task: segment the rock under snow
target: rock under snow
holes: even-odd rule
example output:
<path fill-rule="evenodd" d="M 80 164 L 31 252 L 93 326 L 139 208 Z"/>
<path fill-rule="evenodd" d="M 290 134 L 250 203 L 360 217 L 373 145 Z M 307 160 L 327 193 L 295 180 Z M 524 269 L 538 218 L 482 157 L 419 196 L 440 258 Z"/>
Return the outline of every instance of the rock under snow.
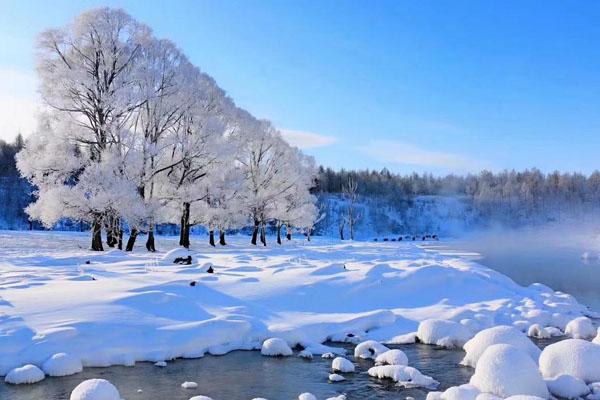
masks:
<path fill-rule="evenodd" d="M 477 365 L 478 360 L 487 348 L 495 344 L 510 344 L 524 351 L 530 355 L 533 360 L 537 360 L 541 351 L 525 334 L 513 327 L 509 326 L 499 326 L 483 330 L 478 333 L 463 346 L 466 354 L 460 364 L 473 367 Z"/>
<path fill-rule="evenodd" d="M 167 363 L 164 361 L 159 361 L 153 364 L 155 365 L 155 366 L 163 368 L 167 366 Z"/>
<path fill-rule="evenodd" d="M 567 339 L 547 346 L 542 352 L 539 358 L 539 368 L 542 374 L 546 378 L 554 378 L 563 375 L 570 375 L 588 383 L 600 381 L 600 345 L 580 339 Z"/>
<path fill-rule="evenodd" d="M 476 400 L 503 400 L 502 398 L 497 396 L 490 393 L 481 393 L 477 396 Z"/>
<path fill-rule="evenodd" d="M 543 327 L 539 324 L 534 324 L 528 327 L 527 336 L 541 339 L 545 339 L 558 336 L 562 336 L 563 332 L 559 329 L 555 327 Z"/>
<path fill-rule="evenodd" d="M 328 380 L 332 382 L 338 382 L 343 381 L 346 379 L 341 375 L 333 373 L 328 376 Z"/>
<path fill-rule="evenodd" d="M 317 400 L 316 396 L 315 396 L 311 393 L 305 392 L 307 393 L 303 393 L 298 396 L 298 400 Z"/>
<path fill-rule="evenodd" d="M 536 396 L 528 395 L 513 395 L 503 400 L 545 400 L 545 398 L 540 397 Z"/>
<path fill-rule="evenodd" d="M 452 321 L 436 319 L 429 319 L 421 322 L 419 325 L 417 332 L 417 336 L 421 342 L 449 348 L 460 347 L 464 345 L 472 336 L 471 331 L 463 325 Z"/>
<path fill-rule="evenodd" d="M 479 389 L 473 385 L 469 384 L 466 384 L 458 386 L 450 387 L 440 395 L 441 400 L 476 400 L 477 396 L 481 393 Z"/>
<path fill-rule="evenodd" d="M 42 366 L 43 371 L 50 376 L 58 377 L 72 375 L 81 372 L 83 368 L 81 361 L 77 358 L 68 354 L 64 353 L 57 353 L 48 359 Z"/>
<path fill-rule="evenodd" d="M 565 334 L 575 339 L 586 339 L 594 337 L 596 331 L 593 326 L 592 322 L 589 318 L 585 317 L 579 317 L 570 321 L 566 326 L 565 330 Z"/>
<path fill-rule="evenodd" d="M 593 343 L 598 344 L 600 345 L 600 326 L 597 331 L 597 333 L 595 337 L 592 341 Z"/>
<path fill-rule="evenodd" d="M 381 366 L 377 366 L 371 367 L 368 371 L 368 375 L 381 379 L 391 379 L 396 382 L 401 386 L 408 388 L 418 387 L 435 388 L 440 383 L 431 377 L 425 375 L 413 367 L 397 365 L 383 365 Z"/>
<path fill-rule="evenodd" d="M 120 400 L 121 396 L 115 386 L 108 381 L 103 379 L 90 379 L 82 382 L 73 390 L 70 396 L 70 400 Z"/>
<path fill-rule="evenodd" d="M 354 350 L 354 356 L 359 358 L 366 359 L 374 359 L 381 354 L 389 350 L 389 348 L 374 340 L 367 340 L 357 345 Z"/>
<path fill-rule="evenodd" d="M 186 381 L 181 384 L 181 386 L 182 388 L 187 389 L 194 389 L 198 387 L 198 385 L 196 382 L 190 381 Z"/>
<path fill-rule="evenodd" d="M 292 349 L 289 346 L 286 341 L 280 338 L 269 338 L 263 342 L 261 350 L 261 354 L 267 356 L 291 356 L 293 353 Z"/>
<path fill-rule="evenodd" d="M 346 395 L 342 394 L 334 397 L 330 397 L 325 400 L 347 400 Z"/>
<path fill-rule="evenodd" d="M 313 359 L 313 353 L 305 349 L 298 353 L 298 356 L 302 358 L 309 359 Z"/>
<path fill-rule="evenodd" d="M 586 385 L 584 381 L 569 375 L 560 375 L 555 378 L 546 380 L 547 387 L 552 395 L 567 399 L 574 399 L 585 396 L 590 392 L 590 388 Z"/>
<path fill-rule="evenodd" d="M 200 395 L 196 396 L 194 396 L 189 399 L 190 400 L 214 400 L 211 397 Z"/>
<path fill-rule="evenodd" d="M 331 367 L 334 372 L 341 372 L 345 373 L 349 372 L 353 372 L 355 371 L 355 367 L 353 363 L 347 359 L 342 357 L 336 357 L 332 362 L 332 367 Z"/>
<path fill-rule="evenodd" d="M 478 360 L 475 373 L 469 382 L 483 392 L 491 393 L 504 398 L 515 395 L 529 395 L 548 398 L 548 392 L 544 381 L 535 363 L 527 352 L 522 349 L 509 344 L 495 344 L 486 349 Z"/>
<path fill-rule="evenodd" d="M 12 384 L 30 384 L 38 382 L 45 378 L 44 372 L 34 365 L 30 364 L 13 369 L 5 376 L 5 382 Z"/>
<path fill-rule="evenodd" d="M 381 354 L 376 357 L 375 362 L 378 365 L 408 365 L 408 359 L 406 355 L 402 350 L 396 349 L 391 349 Z"/>

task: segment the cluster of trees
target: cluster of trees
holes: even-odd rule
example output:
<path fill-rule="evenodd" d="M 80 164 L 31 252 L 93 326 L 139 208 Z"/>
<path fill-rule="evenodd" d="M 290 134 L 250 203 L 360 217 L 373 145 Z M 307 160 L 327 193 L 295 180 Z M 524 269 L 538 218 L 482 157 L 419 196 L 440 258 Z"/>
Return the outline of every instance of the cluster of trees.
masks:
<path fill-rule="evenodd" d="M 282 226 L 290 233 L 293 227 L 310 231 L 317 217 L 316 198 L 310 193 L 317 171 L 314 160 L 287 144 L 269 121 L 257 119 L 234 103 L 208 74 L 200 72 L 171 41 L 156 38 L 148 27 L 134 20 L 122 10 L 102 8 L 85 12 L 65 27 L 44 31 L 38 38 L 38 72 L 41 84 L 40 89 L 45 108 L 39 117 L 39 127 L 16 156 L 18 171 L 36 188 L 34 201 L 26 209 L 29 216 L 48 227 L 65 218 L 90 224 L 92 232 L 92 250 L 103 250 L 103 230 L 108 246 L 122 248 L 124 231 L 127 227 L 130 235 L 125 250 L 132 250 L 138 233 L 147 233 L 146 248 L 155 251 L 154 234 L 156 224 L 175 223 L 180 225 L 180 245 L 190 247 L 190 227 L 201 224 L 208 230 L 210 243 L 215 244 L 214 232 L 219 231 L 221 244 L 225 245 L 225 231 L 250 225 L 253 229 L 252 244 L 266 243 L 265 226 L 277 225 L 280 243 Z"/>
<path fill-rule="evenodd" d="M 24 210 L 31 201 L 32 188 L 27 181 L 20 176 L 15 164 L 15 156 L 24 146 L 24 138 L 19 134 L 11 144 L 0 139 L 0 200 L 0 228 L 17 229 L 33 228 L 33 222 L 28 220 Z"/>

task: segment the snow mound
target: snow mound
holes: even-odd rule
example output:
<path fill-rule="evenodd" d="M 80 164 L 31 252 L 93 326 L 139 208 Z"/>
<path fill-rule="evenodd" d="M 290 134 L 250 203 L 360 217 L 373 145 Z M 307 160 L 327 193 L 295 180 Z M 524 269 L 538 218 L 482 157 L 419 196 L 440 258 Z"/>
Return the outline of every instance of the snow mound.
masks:
<path fill-rule="evenodd" d="M 481 393 L 477 396 L 476 400 L 503 400 L 502 398 L 489 393 Z"/>
<path fill-rule="evenodd" d="M 29 364 L 27 365 L 13 369 L 6 375 L 5 380 L 6 383 L 15 384 L 30 384 L 38 382 L 45 378 L 44 372 L 34 365 Z"/>
<path fill-rule="evenodd" d="M 557 377 L 561 375 L 569 375 L 589 383 L 600 381 L 600 345 L 596 344 L 580 339 L 567 339 L 547 346 L 542 352 L 539 358 L 539 368 L 543 376 L 548 379 Z"/>
<path fill-rule="evenodd" d="M 332 382 L 338 382 L 343 381 L 346 379 L 341 375 L 333 373 L 328 376 L 328 380 Z"/>
<path fill-rule="evenodd" d="M 77 358 L 68 354 L 64 353 L 57 353 L 50 357 L 42 366 L 43 371 L 50 376 L 58 377 L 72 375 L 81 372 L 83 368 L 81 361 Z"/>
<path fill-rule="evenodd" d="M 449 388 L 441 394 L 440 399 L 443 400 L 476 400 L 477 396 L 481 393 L 478 388 L 470 384 L 463 384 L 465 385 L 455 386 Z"/>
<path fill-rule="evenodd" d="M 593 343 L 598 344 L 600 345 L 600 326 L 597 331 L 597 335 L 595 337 L 592 341 Z"/>
<path fill-rule="evenodd" d="M 475 370 L 475 374 L 471 378 L 470 383 L 482 391 L 506 398 L 515 395 L 530 395 L 545 398 L 549 396 L 546 385 L 535 363 L 526 351 L 509 344 L 495 344 L 486 349 L 480 357 Z"/>
<path fill-rule="evenodd" d="M 199 385 L 195 382 L 190 381 L 186 381 L 181 384 L 181 386 L 182 388 L 187 389 L 196 389 L 198 386 Z"/>
<path fill-rule="evenodd" d="M 417 336 L 421 342 L 440 346 L 450 348 L 463 346 L 472 336 L 471 332 L 468 328 L 461 324 L 451 321 L 436 319 L 429 319 L 421 322 L 418 327 Z"/>
<path fill-rule="evenodd" d="M 164 361 L 156 361 L 158 362 L 154 363 L 155 366 L 163 368 L 167 366 L 167 363 Z"/>
<path fill-rule="evenodd" d="M 574 399 L 585 396 L 590 392 L 590 388 L 586 385 L 584 381 L 569 375 L 560 375 L 555 378 L 546 380 L 547 386 L 551 394 L 557 397 L 568 399 Z"/>
<path fill-rule="evenodd" d="M 196 396 L 194 396 L 188 400 L 214 400 L 211 397 L 200 395 Z"/>
<path fill-rule="evenodd" d="M 70 396 L 70 400 L 120 400 L 121 396 L 115 386 L 108 381 L 103 379 L 90 379 L 82 382 L 73 390 Z"/>
<path fill-rule="evenodd" d="M 175 260 L 179 258 L 182 259 L 187 259 L 187 257 L 192 257 L 192 262 L 196 261 L 195 255 L 189 249 L 181 248 L 174 248 L 163 255 L 161 259 L 163 265 L 171 265 L 175 264 Z"/>
<path fill-rule="evenodd" d="M 330 397 L 325 400 L 347 400 L 346 395 L 342 394 L 334 397 Z"/>
<path fill-rule="evenodd" d="M 507 400 L 544 400 L 546 399 L 537 396 L 527 395 L 514 395 L 504 399 Z"/>
<path fill-rule="evenodd" d="M 290 356 L 294 353 L 287 343 L 287 342 L 280 338 L 269 338 L 263 342 L 261 350 L 261 354 L 265 356 Z"/>
<path fill-rule="evenodd" d="M 525 334 L 513 327 L 509 326 L 499 326 L 483 330 L 478 333 L 471 339 L 465 343 L 464 348 L 466 354 L 460 364 L 475 367 L 480 357 L 487 348 L 495 344 L 510 344 L 528 353 L 533 360 L 537 360 L 541 351 Z"/>
<path fill-rule="evenodd" d="M 365 359 L 373 359 L 390 349 L 375 340 L 368 340 L 358 344 L 355 348 L 354 353 L 354 357 Z"/>
<path fill-rule="evenodd" d="M 303 393 L 298 396 L 298 400 L 317 400 L 316 396 L 315 396 L 311 393 L 305 392 L 307 393 Z"/>
<path fill-rule="evenodd" d="M 355 371 L 355 367 L 353 363 L 347 359 L 342 357 L 336 357 L 332 362 L 332 367 L 331 367 L 334 372 L 342 372 L 344 373 L 349 372 L 353 372 Z"/>
<path fill-rule="evenodd" d="M 579 317 L 570 321 L 566 326 L 565 330 L 565 334 L 575 339 L 586 339 L 594 337 L 596 331 L 593 326 L 592 322 L 589 318 L 585 317 Z"/>
<path fill-rule="evenodd" d="M 326 359 L 331 359 L 336 357 L 336 355 L 334 353 L 330 352 L 326 352 L 321 355 L 321 358 Z"/>
<path fill-rule="evenodd" d="M 393 349 L 385 352 L 381 354 L 376 357 L 375 362 L 378 365 L 408 365 L 408 359 L 406 355 L 402 350 L 397 349 Z"/>
<path fill-rule="evenodd" d="M 310 351 L 305 349 L 298 353 L 298 356 L 302 358 L 309 359 L 313 359 L 313 353 Z"/>
<path fill-rule="evenodd" d="M 408 388 L 421 387 L 433 389 L 440 383 L 433 378 L 423 374 L 413 367 L 397 365 L 384 365 L 382 366 L 377 366 L 371 367 L 368 371 L 368 375 L 381 379 L 391 379 L 399 384 L 399 385 Z"/>
<path fill-rule="evenodd" d="M 528 329 L 527 336 L 541 339 L 545 339 L 558 336 L 562 336 L 563 334 L 558 328 L 554 327 L 543 327 L 539 324 L 532 324 Z"/>

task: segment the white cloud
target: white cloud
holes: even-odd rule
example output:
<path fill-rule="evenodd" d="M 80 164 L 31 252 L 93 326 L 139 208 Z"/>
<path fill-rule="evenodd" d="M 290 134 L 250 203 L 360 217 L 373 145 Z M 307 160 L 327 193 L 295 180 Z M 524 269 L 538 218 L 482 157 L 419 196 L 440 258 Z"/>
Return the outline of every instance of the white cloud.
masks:
<path fill-rule="evenodd" d="M 438 169 L 448 172 L 458 172 L 462 173 L 467 172 L 478 171 L 486 167 L 484 164 L 478 161 L 459 154 L 432 150 L 419 147 L 413 144 L 399 141 L 385 140 L 374 140 L 361 148 L 363 152 L 380 162 L 415 166 Z"/>
<path fill-rule="evenodd" d="M 328 146 L 338 141 L 336 137 L 324 135 L 312 132 L 283 129 L 280 131 L 283 138 L 292 145 L 297 147 L 301 149 L 307 149 Z"/>
<path fill-rule="evenodd" d="M 35 129 L 36 123 L 35 117 L 38 104 L 38 97 L 36 93 L 36 86 L 35 75 L 31 72 L 25 72 L 13 69 L 4 68 L 0 67 L 0 138 L 8 141 L 12 140 L 19 132 L 26 136 L 28 135 Z"/>

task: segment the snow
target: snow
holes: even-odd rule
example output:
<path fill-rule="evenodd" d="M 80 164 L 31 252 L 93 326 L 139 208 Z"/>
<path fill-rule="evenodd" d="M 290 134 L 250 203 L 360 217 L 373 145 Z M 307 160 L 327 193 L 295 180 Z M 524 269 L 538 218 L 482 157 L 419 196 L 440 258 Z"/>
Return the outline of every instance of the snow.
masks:
<path fill-rule="evenodd" d="M 449 388 L 441 394 L 440 399 L 443 400 L 475 400 L 481 392 L 478 388 L 470 384 L 463 384 L 465 385 L 455 386 Z"/>
<path fill-rule="evenodd" d="M 38 382 L 45 378 L 44 372 L 34 365 L 29 364 L 9 371 L 5 378 L 5 382 L 12 384 L 30 384 Z"/>
<path fill-rule="evenodd" d="M 211 397 L 200 395 L 196 396 L 194 396 L 189 399 L 190 400 L 214 400 Z"/>
<path fill-rule="evenodd" d="M 567 325 L 565 329 L 565 334 L 575 339 L 586 339 L 594 337 L 596 333 L 596 331 L 590 319 L 586 317 L 579 317 L 570 321 Z"/>
<path fill-rule="evenodd" d="M 317 400 L 316 396 L 313 395 L 313 394 L 306 392 L 307 393 L 303 393 L 298 396 L 298 400 Z"/>
<path fill-rule="evenodd" d="M 230 236 L 227 246 L 213 248 L 194 237 L 190 253 L 199 261 L 197 265 L 163 264 L 161 260 L 170 249 L 177 248 L 178 238 L 157 236 L 157 252 L 150 253 L 139 247 L 133 252 L 90 252 L 88 234 L 48 232 L 0 232 L 0 283 L 2 287 L 0 303 L 0 376 L 28 363 L 40 367 L 55 354 L 64 353 L 77 357 L 85 367 L 133 364 L 144 361 L 154 363 L 184 357 L 201 357 L 207 354 L 223 354 L 235 350 L 259 350 L 268 338 L 280 338 L 286 345 L 274 353 L 292 354 L 290 347 L 300 346 L 316 356 L 326 353 L 343 355 L 346 350 L 321 344 L 333 338 L 363 342 L 355 348 L 355 357 L 374 359 L 389 349 L 382 344 L 401 338 L 413 338 L 421 321 L 433 319 L 451 321 L 469 329 L 481 329 L 522 320 L 530 322 L 529 326 L 547 317 L 550 323 L 586 315 L 587 310 L 570 296 L 534 287 L 522 287 L 506 277 L 471 260 L 427 251 L 413 243 L 342 242 L 316 236 L 309 242 L 299 240 L 285 241 L 283 246 L 256 247 L 249 245 L 247 236 Z M 516 338 L 484 341 L 483 347 L 499 342 L 512 343 L 523 340 L 539 352 L 523 333 Z M 473 367 L 477 357 L 468 343 L 480 341 L 481 331 L 464 346 Z M 207 274 L 201 268 L 206 262 L 216 266 L 214 274 Z M 323 275 L 323 267 L 344 263 L 346 269 L 329 269 Z M 96 280 L 81 280 L 80 276 L 93 276 Z M 514 336 L 514 327 L 509 329 L 508 336 Z"/>
<path fill-rule="evenodd" d="M 182 383 L 181 386 L 184 389 L 196 389 L 198 386 L 199 385 L 195 382 L 190 381 L 186 381 Z"/>
<path fill-rule="evenodd" d="M 592 341 L 593 343 L 598 344 L 600 345 L 600 326 L 597 331 L 597 333 L 595 337 Z"/>
<path fill-rule="evenodd" d="M 328 376 L 328 380 L 332 382 L 338 382 L 343 381 L 347 378 L 345 378 L 341 375 L 333 373 Z"/>
<path fill-rule="evenodd" d="M 392 349 L 380 354 L 376 357 L 375 362 L 378 365 L 408 365 L 408 359 L 406 355 L 402 350 L 396 349 Z"/>
<path fill-rule="evenodd" d="M 167 366 L 167 363 L 164 361 L 158 361 L 154 363 L 155 366 L 163 368 Z"/>
<path fill-rule="evenodd" d="M 477 363 L 475 373 L 469 382 L 481 391 L 493 394 L 504 398 L 515 395 L 529 395 L 548 398 L 548 392 L 542 376 L 538 370 L 537 365 L 526 351 L 509 344 L 495 344 L 485 350 Z"/>
<path fill-rule="evenodd" d="M 298 353 L 298 356 L 302 358 L 309 359 L 313 359 L 313 355 L 310 351 L 305 349 Z"/>
<path fill-rule="evenodd" d="M 499 326 L 483 330 L 478 333 L 463 346 L 466 354 L 460 364 L 475 367 L 479 359 L 487 348 L 496 344 L 510 344 L 524 351 L 530 355 L 533 360 L 537 361 L 541 351 L 529 338 L 520 331 L 513 327 L 507 326 Z"/>
<path fill-rule="evenodd" d="M 293 354 L 292 350 L 286 342 L 286 341 L 280 338 L 269 338 L 263 342 L 261 350 L 261 354 L 267 356 L 289 356 Z"/>
<path fill-rule="evenodd" d="M 43 364 L 42 368 L 46 375 L 57 377 L 64 376 L 72 375 L 80 372 L 84 369 L 80 359 L 65 353 L 57 353 L 52 356 Z"/>
<path fill-rule="evenodd" d="M 358 358 L 367 359 L 374 359 L 378 356 L 389 350 L 389 348 L 374 340 L 368 340 L 358 344 L 355 348 L 354 353 L 354 357 Z"/>
<path fill-rule="evenodd" d="M 103 379 L 90 379 L 82 382 L 73 390 L 70 396 L 70 400 L 120 400 L 121 396 L 115 386 L 108 381 Z"/>
<path fill-rule="evenodd" d="M 347 359 L 342 357 L 337 357 L 332 361 L 332 365 L 331 369 L 335 372 L 340 372 L 344 373 L 353 372 L 355 371 L 355 367 L 353 363 Z"/>
<path fill-rule="evenodd" d="M 368 375 L 381 379 L 391 379 L 399 385 L 408 388 L 421 387 L 433 389 L 440 383 L 431 377 L 424 375 L 419 371 L 413 367 L 398 365 L 383 365 L 381 366 L 377 366 L 371 367 L 368 371 Z"/>
<path fill-rule="evenodd" d="M 546 380 L 547 387 L 551 394 L 557 397 L 568 399 L 574 399 L 585 396 L 590 392 L 590 388 L 586 385 L 584 381 L 569 375 L 560 375 L 554 378 Z"/>
<path fill-rule="evenodd" d="M 555 327 L 550 326 L 546 327 L 543 327 L 539 324 L 534 324 L 529 327 L 527 332 L 527 336 L 542 339 L 547 339 L 553 337 L 562 336 L 563 332 L 559 329 Z"/>
<path fill-rule="evenodd" d="M 555 378 L 561 375 L 569 375 L 589 383 L 600 381 L 600 345 L 596 344 L 580 339 L 568 339 L 550 345 L 544 348 L 539 358 L 539 367 L 544 378 Z"/>
<path fill-rule="evenodd" d="M 449 348 L 462 347 L 472 336 L 471 332 L 464 326 L 462 324 L 451 321 L 435 319 L 427 319 L 419 324 L 417 332 L 417 336 L 421 342 Z"/>

